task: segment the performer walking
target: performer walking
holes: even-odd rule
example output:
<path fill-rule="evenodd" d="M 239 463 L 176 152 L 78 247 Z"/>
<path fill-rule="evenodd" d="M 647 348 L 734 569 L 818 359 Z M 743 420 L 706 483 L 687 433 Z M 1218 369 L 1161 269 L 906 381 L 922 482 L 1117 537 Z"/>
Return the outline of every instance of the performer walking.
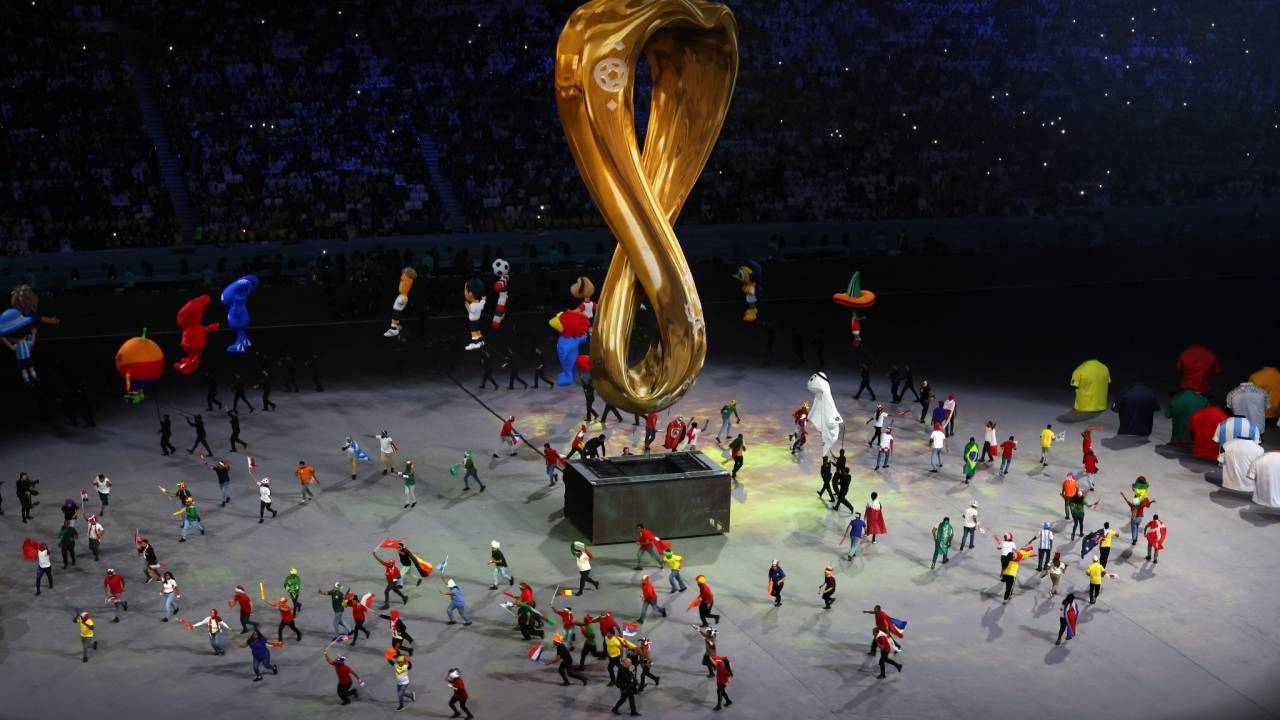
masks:
<path fill-rule="evenodd" d="M 849 491 L 851 483 L 851 474 L 849 470 L 837 463 L 834 480 L 836 487 L 836 499 L 831 509 L 838 510 L 842 505 L 847 508 L 852 512 L 856 512 L 847 499 L 847 495 Z"/>
<path fill-rule="evenodd" d="M 975 537 L 979 524 L 978 501 L 974 500 L 970 504 L 969 508 L 964 511 L 963 518 L 962 537 L 959 549 L 963 550 L 965 546 L 965 542 L 967 539 L 970 549 L 973 549 Z"/>
<path fill-rule="evenodd" d="M 201 628 L 207 632 L 210 644 L 215 656 L 220 656 L 225 654 L 222 642 L 222 632 L 231 630 L 220 616 L 217 609 L 213 608 L 208 616 L 192 625 L 191 629 Z"/>
<path fill-rule="evenodd" d="M 543 455 L 546 465 L 546 472 L 549 479 L 549 485 L 554 486 L 557 479 L 556 471 L 560 467 L 564 460 L 556 450 L 548 443 L 544 443 Z"/>
<path fill-rule="evenodd" d="M 1152 520 L 1145 527 L 1145 535 L 1147 542 L 1147 550 L 1146 559 L 1153 561 L 1153 564 L 1158 564 L 1159 552 L 1164 549 L 1164 542 L 1167 535 L 1167 527 L 1164 522 L 1160 520 L 1158 514 L 1153 514 Z"/>
<path fill-rule="evenodd" d="M 930 569 L 935 569 L 939 555 L 941 555 L 943 564 L 947 564 L 949 551 L 953 537 L 953 529 L 950 523 L 949 517 L 944 517 L 940 523 L 932 529 L 932 533 L 934 542 L 934 548 L 931 562 Z"/>
<path fill-rule="evenodd" d="M 686 427 L 682 416 L 677 416 L 675 419 L 669 422 L 666 428 L 664 440 L 664 448 L 671 452 L 675 452 L 685 436 L 686 431 Z"/>
<path fill-rule="evenodd" d="M 867 523 L 866 534 L 870 535 L 872 544 L 876 544 L 877 536 L 881 534 L 887 534 L 887 528 L 884 519 L 881 505 L 878 499 L 878 493 L 872 492 L 869 500 L 864 511 Z"/>
<path fill-rule="evenodd" d="M 378 441 L 379 445 L 380 463 L 382 467 L 382 474 L 385 475 L 394 470 L 394 455 L 399 451 L 394 441 L 386 430 L 383 430 L 373 437 Z"/>
<path fill-rule="evenodd" d="M 965 485 L 968 485 L 975 475 L 979 459 L 979 453 L 975 438 L 971 437 L 968 442 L 964 447 L 962 453 L 964 481 Z"/>
<path fill-rule="evenodd" d="M 239 373 L 233 373 L 232 383 L 233 395 L 233 410 L 238 410 L 239 403 L 243 401 L 252 413 L 255 409 L 248 400 L 245 394 L 245 384 L 243 379 Z"/>
<path fill-rule="evenodd" d="M 745 444 L 743 436 L 740 432 L 732 441 L 729 447 L 733 465 L 731 473 L 731 480 L 736 480 L 738 473 L 741 469 L 744 462 Z"/>
<path fill-rule="evenodd" d="M 657 567 L 660 571 L 662 567 L 662 559 L 659 553 L 661 542 L 654 533 L 642 524 L 637 523 L 636 527 L 638 535 L 636 540 L 638 547 L 634 570 L 642 570 L 642 558 L 646 553 L 657 562 Z"/>
<path fill-rule="evenodd" d="M 412 460 L 407 460 L 403 470 L 400 474 L 402 478 L 403 482 L 405 501 L 404 508 L 409 508 L 416 507 L 416 496 L 415 492 L 416 480 L 414 466 Z"/>
<path fill-rule="evenodd" d="M 469 481 L 474 480 L 479 486 L 479 492 L 484 492 L 486 487 L 479 477 L 477 469 L 473 459 L 473 454 L 471 450 L 464 450 L 464 492 L 469 490 Z"/>
<path fill-rule="evenodd" d="M 1001 455 L 1001 462 L 1000 471 L 1002 475 L 1007 475 L 1010 467 L 1014 451 L 1018 444 L 1013 435 L 1010 435 L 1008 439 L 1000 445 Z"/>
<path fill-rule="evenodd" d="M 495 458 L 500 458 L 500 453 L 509 456 L 515 456 L 518 451 L 518 435 L 514 429 L 513 424 L 516 418 L 514 415 L 510 415 L 504 422 L 500 430 L 498 442 L 491 456 Z"/>
<path fill-rule="evenodd" d="M 411 552 L 403 542 L 397 542 L 396 547 L 398 557 L 402 565 L 406 568 L 414 568 L 417 572 L 419 576 L 416 586 L 420 586 L 430 571 L 429 567 L 425 570 L 415 553 Z"/>
<path fill-rule="evenodd" d="M 508 389 L 513 390 L 515 382 L 520 382 L 523 389 L 528 389 L 529 385 L 520 375 L 519 360 L 518 354 L 509 346 L 504 353 L 502 367 L 509 368 L 509 378 Z"/>
<path fill-rule="evenodd" d="M 331 642 L 323 651 L 324 660 L 335 670 L 338 679 L 337 688 L 337 693 L 343 705 L 347 705 L 351 702 L 350 698 L 359 698 L 359 692 L 357 688 L 352 688 L 353 680 L 363 686 L 364 682 L 360 677 L 348 664 L 346 656 L 339 656 L 336 660 L 329 657 L 328 649 L 335 643 Z"/>
<path fill-rule="evenodd" d="M 380 609 L 387 609 L 390 607 L 389 602 L 389 594 L 393 592 L 401 598 L 403 604 L 407 604 L 408 599 L 402 591 L 403 584 L 400 570 L 395 561 L 388 561 L 384 560 L 378 556 L 376 550 L 370 553 L 384 568 L 384 576 L 387 584 L 384 590 L 384 602 Z"/>
<path fill-rule="evenodd" d="M 221 410 L 224 406 L 217 397 L 218 391 L 218 383 L 215 377 L 208 371 L 202 373 L 206 381 L 206 395 L 207 411 L 212 412 L 215 404 Z"/>
<path fill-rule="evenodd" d="M 88 659 L 88 653 L 91 648 L 96 651 L 98 648 L 98 643 L 95 636 L 95 627 L 94 622 L 89 612 L 85 611 L 79 611 L 74 619 L 79 629 L 83 652 L 82 661 L 87 663 Z"/>
<path fill-rule="evenodd" d="M 403 710 L 406 697 L 412 702 L 416 702 L 416 694 L 410 688 L 410 680 L 408 672 L 412 667 L 411 661 L 407 656 L 390 651 L 387 660 L 394 672 L 397 692 L 398 705 L 397 710 Z"/>
<path fill-rule="evenodd" d="M 162 622 L 168 622 L 171 615 L 176 615 L 180 609 L 176 602 L 182 595 L 175 578 L 171 572 L 165 571 L 162 576 L 160 592 L 163 598 L 164 614 L 162 618 Z"/>
<path fill-rule="evenodd" d="M 1099 561 L 1099 556 L 1095 554 L 1092 558 L 1092 562 L 1086 569 L 1090 583 L 1088 592 L 1089 604 L 1091 605 L 1096 603 L 1097 598 L 1100 594 L 1103 577 L 1105 574 L 1105 568 Z"/>
<path fill-rule="evenodd" d="M 188 452 L 192 455 L 196 447 L 203 446 L 207 455 L 212 455 L 212 452 L 207 443 L 206 432 L 202 416 L 196 415 L 192 418 L 188 418 L 187 423 L 196 430 L 196 438 Z M 162 422 L 162 427 L 161 431 L 162 439 L 162 448 L 168 446 L 166 427 L 166 423 Z M 176 452 L 176 450 L 170 450 L 170 452 Z"/>
<path fill-rule="evenodd" d="M 833 568 L 828 566 L 824 570 L 824 577 L 822 582 L 818 587 L 822 599 L 824 603 L 824 609 L 830 609 L 834 600 L 834 594 L 836 590 L 836 581 L 833 572 Z"/>
<path fill-rule="evenodd" d="M 205 467 L 214 472 L 216 476 L 221 497 L 221 503 L 220 507 L 225 507 L 230 501 L 229 489 L 230 483 L 229 471 L 230 467 L 226 461 L 220 459 L 217 463 L 211 466 L 207 461 L 202 460 Z"/>
<path fill-rule="evenodd" d="M 702 660 L 702 665 L 708 668 L 707 678 L 715 676 L 715 666 L 712 660 L 716 655 L 716 649 L 718 629 L 705 626 L 690 625 L 704 642 L 704 654 Z"/>
<path fill-rule="evenodd" d="M 254 675 L 253 682 L 259 682 L 263 679 L 260 671 L 264 668 L 271 670 L 273 675 L 278 674 L 278 666 L 271 662 L 269 642 L 256 626 L 244 644 L 240 644 L 240 648 L 247 648 L 251 651 L 252 665 Z"/>
<path fill-rule="evenodd" d="M 620 694 L 618 702 L 612 707 L 612 712 L 616 714 L 624 703 L 628 704 L 631 716 L 638 716 L 642 715 L 637 711 L 635 702 L 637 682 L 629 660 L 623 660 L 618 667 L 616 683 Z"/>
<path fill-rule="evenodd" d="M 580 584 L 576 594 L 581 595 L 585 592 L 586 583 L 591 583 L 596 590 L 599 590 L 599 583 L 591 577 L 591 571 L 592 569 L 591 560 L 593 556 L 582 541 L 575 541 L 572 546 L 572 553 L 575 558 L 576 566 L 580 576 Z"/>
<path fill-rule="evenodd" d="M 234 410 L 226 410 L 231 430 L 230 441 L 230 452 L 236 452 L 237 448 L 237 444 L 247 448 L 247 444 L 240 439 L 240 423 L 238 413 Z"/>
<path fill-rule="evenodd" d="M 348 593 L 346 597 L 346 605 L 351 608 L 354 625 L 351 634 L 351 645 L 354 646 L 361 631 L 365 633 L 366 640 L 370 638 L 370 632 L 364 623 L 367 618 L 367 613 L 372 602 L 373 596 L 371 592 L 367 597 L 367 604 L 365 599 L 358 597 L 353 593 Z"/>
<path fill-rule="evenodd" d="M 103 583 L 105 601 L 113 606 L 114 616 L 112 622 L 119 622 L 120 613 L 122 609 L 127 612 L 128 603 L 125 597 L 125 579 L 112 568 L 108 568 Z"/>
<path fill-rule="evenodd" d="M 717 625 L 720 623 L 720 615 L 712 612 L 714 605 L 714 596 L 705 576 L 699 574 L 695 579 L 698 587 L 699 595 L 696 601 L 700 620 L 702 626 L 706 628 L 708 618 L 714 619 Z"/>
<path fill-rule="evenodd" d="M 344 635 L 352 633 L 350 629 L 345 623 L 346 594 L 344 588 L 340 582 L 335 582 L 329 590 L 318 590 L 318 594 L 328 596 L 331 602 L 331 607 L 333 614 L 333 633 L 335 642 Z"/>
<path fill-rule="evenodd" d="M 769 595 L 774 597 L 774 607 L 780 607 L 782 603 L 781 597 L 786 575 L 785 571 L 781 568 L 780 563 L 777 559 L 774 559 L 767 573 L 768 581 Z"/>
<path fill-rule="evenodd" d="M 1048 564 L 1051 552 L 1053 548 L 1054 535 L 1047 520 L 1042 523 L 1042 528 L 1038 536 L 1038 557 L 1037 572 L 1042 572 Z"/>
<path fill-rule="evenodd" d="M 449 707 L 452 711 L 452 717 L 459 717 L 458 707 L 462 710 L 468 720 L 474 717 L 467 707 L 468 695 L 459 668 L 451 668 L 446 677 L 447 684 L 453 692 L 449 702 Z"/>
<path fill-rule="evenodd" d="M 239 619 L 241 626 L 241 634 L 248 632 L 251 625 L 255 631 L 260 629 L 259 624 L 252 619 L 253 605 L 251 598 L 243 585 L 237 585 L 232 599 L 227 602 L 228 607 L 238 607 Z M 169 573 L 166 573 L 166 577 L 169 577 Z"/>
<path fill-rule="evenodd" d="M 885 422 L 888 417 L 888 413 L 883 404 L 877 404 L 871 417 L 863 424 L 873 424 L 873 434 L 867 444 L 868 447 L 876 446 L 880 439 L 885 426 Z"/>
<path fill-rule="evenodd" d="M 1054 551 L 1052 559 L 1041 572 L 1041 577 L 1048 575 L 1051 581 L 1051 588 L 1050 597 L 1056 595 L 1061 578 L 1067 567 L 1066 563 L 1062 561 L 1060 552 Z"/>
<path fill-rule="evenodd" d="M 313 483 L 318 485 L 315 468 L 300 459 L 294 471 L 294 475 L 299 479 L 301 490 L 301 502 L 305 503 L 314 498 L 314 494 L 310 487 Z"/>
<path fill-rule="evenodd" d="M 996 435 L 996 421 L 988 419 L 984 426 L 984 441 L 979 462 L 988 463 L 995 459 L 999 447 Z"/>
<path fill-rule="evenodd" d="M 580 680 L 584 687 L 587 683 L 587 677 L 574 668 L 571 650 L 566 646 L 564 636 L 558 633 L 553 636 L 553 643 L 556 656 L 543 662 L 549 665 L 559 663 L 558 672 L 562 679 L 562 685 L 566 686 L 570 685 L 569 678 Z"/>
<path fill-rule="evenodd" d="M 722 423 L 720 428 L 716 435 L 715 440 L 717 444 L 721 444 L 721 435 L 729 438 L 732 428 L 733 422 L 741 422 L 737 407 L 736 400 L 731 400 L 719 410 L 722 419 Z"/>
<path fill-rule="evenodd" d="M 861 394 L 865 389 L 869 394 L 870 400 L 874 402 L 876 398 L 874 391 L 871 387 L 870 382 L 870 369 L 868 363 L 862 363 L 860 371 L 860 384 L 856 392 L 852 397 L 859 400 Z"/>
<path fill-rule="evenodd" d="M 866 524 L 862 517 L 862 513 L 856 511 L 853 518 L 847 526 L 842 536 L 838 545 L 842 544 L 847 537 L 850 542 L 850 548 L 846 555 L 846 560 L 851 560 L 855 557 L 866 530 Z"/>
<path fill-rule="evenodd" d="M 727 694 L 727 687 L 733 676 L 733 670 L 729 658 L 725 656 L 714 656 L 710 658 L 715 671 L 717 691 L 717 705 L 712 709 L 717 710 L 730 705 L 734 704 Z"/>
<path fill-rule="evenodd" d="M 278 513 L 274 508 L 268 476 L 259 480 L 250 473 L 250 476 L 258 486 L 260 503 L 260 512 L 259 523 L 264 523 L 265 512 L 269 510 L 274 518 Z"/>
<path fill-rule="evenodd" d="M 832 482 L 832 465 L 828 456 L 823 456 L 821 460 L 820 471 L 820 475 L 823 481 L 822 487 L 817 491 L 817 495 L 821 498 L 824 492 L 829 496 L 829 501 L 834 503 L 835 497 Z"/>
<path fill-rule="evenodd" d="M 162 454 L 167 456 L 171 453 L 176 453 L 176 449 L 171 443 L 171 439 L 172 431 L 170 418 L 168 414 L 165 414 L 160 421 L 160 428 L 158 432 L 161 444 Z"/>
<path fill-rule="evenodd" d="M 650 412 L 645 417 L 644 441 L 643 446 L 645 455 L 650 453 L 652 444 L 656 437 L 657 429 L 658 416 L 657 412 Z"/>
<path fill-rule="evenodd" d="M 668 613 L 666 609 L 659 604 L 657 594 L 651 582 L 649 575 L 644 575 L 641 582 L 642 605 L 642 609 L 637 622 L 643 624 L 647 615 L 648 610 L 651 608 L 657 611 L 665 618 Z"/>
<path fill-rule="evenodd" d="M 515 581 L 510 572 L 506 558 L 500 547 L 499 541 L 493 540 L 490 544 L 490 552 L 491 556 L 487 564 L 492 567 L 493 581 L 489 589 L 497 589 L 499 580 L 506 579 L 509 586 L 513 586 Z"/>
<path fill-rule="evenodd" d="M 92 481 L 92 485 L 98 495 L 100 502 L 100 508 L 99 517 L 105 517 L 105 511 L 109 504 L 112 483 L 104 474 L 98 473 Z"/>
<path fill-rule="evenodd" d="M 1049 463 L 1050 452 L 1056 436 L 1050 423 L 1040 432 L 1040 442 L 1041 452 L 1040 463 L 1042 467 L 1047 467 Z"/>
<path fill-rule="evenodd" d="M 406 624 L 401 617 L 400 611 L 393 610 L 388 614 L 380 614 L 379 617 L 389 621 L 392 648 L 400 653 L 411 656 L 413 651 L 414 638 L 408 633 Z"/>
<path fill-rule="evenodd" d="M 1058 645 L 1063 641 L 1064 632 L 1068 641 L 1076 636 L 1076 624 L 1079 613 L 1079 609 L 1074 593 L 1068 593 L 1061 604 L 1060 621 L 1060 625 L 1055 645 Z"/>
<path fill-rule="evenodd" d="M 99 521 L 96 515 L 84 514 L 86 521 L 86 529 L 89 548 L 95 561 L 100 560 L 100 552 L 101 540 L 105 533 L 105 528 Z"/>
<path fill-rule="evenodd" d="M 889 664 L 894 666 L 899 673 L 903 668 L 903 663 L 894 660 L 889 657 L 889 652 L 896 652 L 900 649 L 897 643 L 886 630 L 876 629 L 873 642 L 880 652 L 879 665 L 880 672 L 878 678 L 882 679 L 886 677 L 886 670 L 885 665 Z"/>
<path fill-rule="evenodd" d="M 282 597 L 277 601 L 267 601 L 267 604 L 277 609 L 280 614 L 280 621 L 278 627 L 278 641 L 283 643 L 283 630 L 287 627 L 291 629 L 295 632 L 297 641 L 301 641 L 302 637 L 301 631 L 296 627 L 295 618 L 295 608 L 288 598 Z"/>
<path fill-rule="evenodd" d="M 456 611 L 464 622 L 464 626 L 468 626 L 473 623 L 467 616 L 465 610 L 465 600 L 460 589 L 453 578 L 449 578 L 446 582 L 446 590 L 440 591 L 441 593 L 450 597 L 450 601 L 447 611 L 447 624 L 457 624 L 452 615 Z"/>
<path fill-rule="evenodd" d="M 205 535 L 205 529 L 201 521 L 193 498 L 187 497 L 183 508 L 172 514 L 175 515 L 182 515 L 182 522 L 179 543 L 186 542 L 188 528 L 193 527 L 199 530 L 201 535 Z"/>
<path fill-rule="evenodd" d="M 877 472 L 880 468 L 883 461 L 883 468 L 889 468 L 894 445 L 893 431 L 893 427 L 886 427 L 882 435 L 877 430 L 878 442 L 876 464 L 874 468 Z"/>
<path fill-rule="evenodd" d="M 644 637 L 640 639 L 638 647 L 634 649 L 631 658 L 633 670 L 638 670 L 640 674 L 638 691 L 643 692 L 646 678 L 653 679 L 655 687 L 660 686 L 660 678 L 651 672 L 652 665 L 651 642 L 649 638 Z"/>

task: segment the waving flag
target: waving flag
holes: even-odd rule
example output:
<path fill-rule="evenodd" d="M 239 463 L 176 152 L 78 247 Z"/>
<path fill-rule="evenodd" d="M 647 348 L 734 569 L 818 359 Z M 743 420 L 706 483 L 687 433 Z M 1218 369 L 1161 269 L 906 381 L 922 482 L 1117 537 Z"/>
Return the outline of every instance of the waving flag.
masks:
<path fill-rule="evenodd" d="M 556 595 L 557 597 L 562 596 L 570 596 L 570 597 L 574 595 L 574 590 L 570 588 L 558 588 Z"/>
<path fill-rule="evenodd" d="M 544 650 L 543 644 L 539 643 L 531 647 L 527 654 L 529 660 L 536 663 L 540 661 Z"/>
<path fill-rule="evenodd" d="M 38 557 L 39 549 L 39 543 L 36 541 L 29 538 L 24 538 L 22 548 L 23 560 L 34 560 Z"/>
<path fill-rule="evenodd" d="M 379 549 L 388 548 L 396 548 L 399 542 L 397 539 L 387 537 L 380 542 L 378 546 Z"/>
<path fill-rule="evenodd" d="M 183 619 L 178 619 L 178 622 L 182 625 L 187 629 L 190 630 L 194 628 L 194 625 L 190 622 Z"/>
<path fill-rule="evenodd" d="M 622 635 L 626 638 L 635 638 L 638 634 L 638 628 L 635 624 L 621 623 Z"/>
<path fill-rule="evenodd" d="M 433 571 L 433 565 L 415 554 L 412 556 L 418 567 L 424 576 L 430 576 Z"/>
<path fill-rule="evenodd" d="M 247 456 L 246 459 L 248 468 L 251 470 L 258 466 L 256 460 L 251 456 Z"/>
<path fill-rule="evenodd" d="M 1104 534 L 1104 529 L 1098 529 L 1083 538 L 1081 548 L 1081 554 L 1082 558 L 1088 555 L 1100 542 Z"/>
<path fill-rule="evenodd" d="M 888 618 L 892 628 L 892 632 L 899 637 L 903 637 L 904 631 L 907 625 L 907 621 L 894 618 L 890 616 Z"/>

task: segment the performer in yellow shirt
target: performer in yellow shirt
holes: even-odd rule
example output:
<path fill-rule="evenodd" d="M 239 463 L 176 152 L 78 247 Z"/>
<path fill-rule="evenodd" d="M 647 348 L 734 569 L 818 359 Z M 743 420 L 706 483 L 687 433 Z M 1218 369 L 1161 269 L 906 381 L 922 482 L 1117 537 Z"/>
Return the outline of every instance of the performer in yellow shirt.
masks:
<path fill-rule="evenodd" d="M 1040 434 L 1040 444 L 1042 452 L 1040 460 L 1041 467 L 1047 467 L 1048 463 L 1050 450 L 1055 438 L 1055 434 L 1050 423 Z"/>
<path fill-rule="evenodd" d="M 1104 569 L 1106 568 L 1112 545 L 1112 540 L 1118 533 L 1111 527 L 1109 522 L 1104 522 L 1103 535 L 1099 542 L 1100 565 Z"/>
<path fill-rule="evenodd" d="M 94 626 L 94 622 L 89 612 L 84 611 L 77 614 L 74 620 L 79 627 L 82 644 L 83 653 L 82 662 L 88 662 L 88 652 L 90 648 L 97 650 L 98 645 L 95 637 Z"/>
<path fill-rule="evenodd" d="M 1092 559 L 1094 561 L 1085 569 L 1090 579 L 1089 594 L 1089 604 L 1095 604 L 1101 590 L 1101 585 L 1105 572 L 1105 568 L 1099 561 L 1099 556 L 1095 554 Z"/>
<path fill-rule="evenodd" d="M 622 636 L 620 630 L 614 629 L 605 639 L 605 647 L 608 660 L 608 670 L 610 678 L 609 686 L 614 686 L 616 682 L 615 670 L 621 667 L 621 660 L 624 647 L 633 649 L 637 646 Z"/>

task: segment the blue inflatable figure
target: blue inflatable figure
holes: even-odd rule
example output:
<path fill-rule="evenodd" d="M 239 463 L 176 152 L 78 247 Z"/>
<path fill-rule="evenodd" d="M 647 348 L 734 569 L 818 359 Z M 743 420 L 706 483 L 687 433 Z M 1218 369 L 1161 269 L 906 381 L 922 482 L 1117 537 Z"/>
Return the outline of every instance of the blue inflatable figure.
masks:
<path fill-rule="evenodd" d="M 221 293 L 221 301 L 227 308 L 227 326 L 236 331 L 236 339 L 226 350 L 231 353 L 245 353 L 252 344 L 246 332 L 250 322 L 250 317 L 247 304 L 248 299 L 253 290 L 259 286 L 259 280 L 256 275 L 251 274 L 242 277 L 228 285 Z"/>
<path fill-rule="evenodd" d="M 590 321 L 584 313 L 577 311 L 568 311 L 557 314 L 549 323 L 560 335 L 557 341 L 557 354 L 561 367 L 561 372 L 557 378 L 557 386 L 567 386 L 573 384 L 578 370 L 585 370 L 589 362 L 589 357 L 582 352 L 582 345 L 589 339 Z"/>

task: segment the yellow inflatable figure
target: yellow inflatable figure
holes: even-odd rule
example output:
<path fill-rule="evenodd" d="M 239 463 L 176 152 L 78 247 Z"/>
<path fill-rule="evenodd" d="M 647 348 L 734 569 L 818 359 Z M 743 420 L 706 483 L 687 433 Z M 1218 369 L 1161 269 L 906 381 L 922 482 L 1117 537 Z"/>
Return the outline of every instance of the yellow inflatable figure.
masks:
<path fill-rule="evenodd" d="M 1071 378 L 1071 386 L 1076 389 L 1074 405 L 1074 409 L 1081 412 L 1100 412 L 1106 410 L 1109 384 L 1111 380 L 1108 367 L 1096 359 L 1089 359 L 1080 364 L 1073 372 Z"/>

